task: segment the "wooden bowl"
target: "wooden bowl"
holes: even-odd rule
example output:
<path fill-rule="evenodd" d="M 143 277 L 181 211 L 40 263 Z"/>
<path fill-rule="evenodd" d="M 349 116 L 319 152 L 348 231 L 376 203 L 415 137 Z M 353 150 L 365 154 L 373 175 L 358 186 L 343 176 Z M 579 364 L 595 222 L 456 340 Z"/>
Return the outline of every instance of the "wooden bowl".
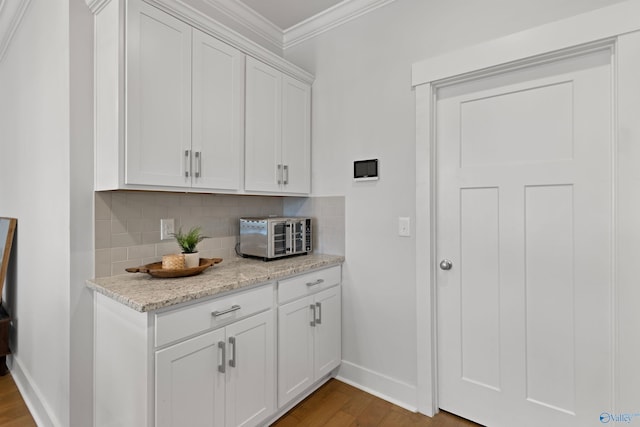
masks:
<path fill-rule="evenodd" d="M 162 262 L 153 263 L 138 267 L 126 268 L 126 271 L 132 273 L 147 273 L 153 277 L 162 278 L 173 278 L 193 276 L 201 273 L 208 268 L 224 260 L 220 258 L 213 258 L 209 259 L 201 257 L 199 266 L 190 268 L 176 269 L 162 269 Z"/>

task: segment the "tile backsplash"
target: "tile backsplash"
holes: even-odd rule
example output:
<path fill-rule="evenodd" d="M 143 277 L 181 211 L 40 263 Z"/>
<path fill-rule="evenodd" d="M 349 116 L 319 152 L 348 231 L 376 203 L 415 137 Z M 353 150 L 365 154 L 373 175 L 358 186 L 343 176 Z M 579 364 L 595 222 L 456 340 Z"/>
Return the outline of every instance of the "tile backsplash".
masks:
<path fill-rule="evenodd" d="M 245 216 L 288 215 L 313 217 L 315 230 L 314 251 L 323 253 L 344 254 L 344 197 L 299 198 L 259 196 L 125 191 L 95 192 L 95 219 L 96 277 L 104 277 L 124 273 L 126 267 L 133 267 L 161 260 L 162 255 L 179 252 L 179 248 L 174 240 L 160 240 L 160 218 L 175 218 L 176 231 L 181 226 L 185 231 L 194 226 L 202 226 L 205 235 L 211 237 L 201 242 L 198 247 L 202 257 L 234 258 L 238 234 L 238 217 Z"/>
<path fill-rule="evenodd" d="M 314 251 L 321 253 L 340 255 L 345 255 L 345 198 L 342 196 L 333 196 L 329 197 L 289 198 L 285 198 L 283 209 L 284 216 L 308 216 L 313 218 L 314 242 Z"/>

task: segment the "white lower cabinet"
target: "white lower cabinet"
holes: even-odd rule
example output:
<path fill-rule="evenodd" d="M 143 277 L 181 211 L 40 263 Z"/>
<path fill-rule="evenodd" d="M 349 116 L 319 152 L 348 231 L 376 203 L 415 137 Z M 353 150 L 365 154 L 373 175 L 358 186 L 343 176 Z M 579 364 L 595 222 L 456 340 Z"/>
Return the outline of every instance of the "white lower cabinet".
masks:
<path fill-rule="evenodd" d="M 225 343 L 225 331 L 222 329 L 205 334 L 157 352 L 156 357 L 156 388 L 155 411 L 156 427 L 189 425 L 196 426 L 224 426 L 225 420 L 225 374 L 219 371 L 219 367 L 225 364 L 220 355 L 219 343 Z"/>
<path fill-rule="evenodd" d="M 228 361 L 227 368 L 225 425 L 229 427 L 242 426 L 248 427 L 257 425 L 275 412 L 276 404 L 274 392 L 276 375 L 275 369 L 275 344 L 273 311 L 270 311 L 231 325 L 227 328 L 227 355 Z"/>
<path fill-rule="evenodd" d="M 275 412 L 275 344 L 273 311 L 269 310 L 231 324 L 224 328 L 207 333 L 156 352 L 156 401 L 156 427 L 198 426 L 218 427 L 255 426 Z"/>
<path fill-rule="evenodd" d="M 144 427 L 192 426 L 197 427 L 249 427 L 266 425 L 322 383 L 341 362 L 341 266 L 333 266 L 278 281 L 277 293 L 273 282 L 199 302 L 148 312 L 138 312 L 100 293 L 95 293 L 94 400 L 95 426 Z"/>
<path fill-rule="evenodd" d="M 297 397 L 317 381 L 328 374 L 341 363 L 341 289 L 339 282 L 331 282 L 329 278 L 335 271 L 330 270 L 313 273 L 322 275 L 319 279 L 307 274 L 295 279 L 311 294 L 279 306 L 278 311 L 278 406 L 282 407 Z M 331 287 L 317 291 L 313 290 L 314 283 Z M 280 282 L 279 286 L 296 286 L 296 283 L 289 284 Z"/>

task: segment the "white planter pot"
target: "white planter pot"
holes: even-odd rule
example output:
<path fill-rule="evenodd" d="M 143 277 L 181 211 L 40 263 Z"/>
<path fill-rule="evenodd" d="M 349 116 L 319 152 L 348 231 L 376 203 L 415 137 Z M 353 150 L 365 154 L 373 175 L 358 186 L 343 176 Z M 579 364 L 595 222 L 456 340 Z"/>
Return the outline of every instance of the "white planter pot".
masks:
<path fill-rule="evenodd" d="M 184 253 L 185 261 L 185 268 L 191 268 L 199 266 L 199 262 L 200 258 L 198 251 L 194 253 Z"/>

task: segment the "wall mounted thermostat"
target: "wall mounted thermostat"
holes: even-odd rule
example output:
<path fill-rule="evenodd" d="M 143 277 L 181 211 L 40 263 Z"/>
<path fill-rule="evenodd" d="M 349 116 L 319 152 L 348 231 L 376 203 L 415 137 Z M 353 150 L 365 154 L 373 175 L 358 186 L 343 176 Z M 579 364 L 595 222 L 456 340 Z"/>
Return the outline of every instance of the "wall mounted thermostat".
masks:
<path fill-rule="evenodd" d="M 378 159 L 371 159 L 369 160 L 362 160 L 354 161 L 354 181 L 363 181 L 378 180 L 379 176 Z"/>

